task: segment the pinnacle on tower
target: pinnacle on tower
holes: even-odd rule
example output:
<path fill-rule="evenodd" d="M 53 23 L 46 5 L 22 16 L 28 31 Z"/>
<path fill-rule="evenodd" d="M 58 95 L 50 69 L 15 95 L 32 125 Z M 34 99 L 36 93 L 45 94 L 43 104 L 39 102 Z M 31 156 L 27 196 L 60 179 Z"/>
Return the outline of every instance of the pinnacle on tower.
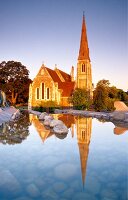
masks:
<path fill-rule="evenodd" d="M 89 51 L 87 37 L 87 35 L 86 26 L 84 12 L 83 14 L 83 19 L 82 26 L 81 35 L 81 39 L 79 53 L 78 60 L 89 60 L 90 62 Z"/>

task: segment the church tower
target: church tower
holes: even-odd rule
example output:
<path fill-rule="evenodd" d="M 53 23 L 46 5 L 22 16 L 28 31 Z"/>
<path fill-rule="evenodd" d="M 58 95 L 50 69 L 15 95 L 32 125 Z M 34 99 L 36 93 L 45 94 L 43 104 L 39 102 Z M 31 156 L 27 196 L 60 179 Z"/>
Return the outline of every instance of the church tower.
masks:
<path fill-rule="evenodd" d="M 89 54 L 88 42 L 87 37 L 87 32 L 86 30 L 85 17 L 83 13 L 83 20 L 82 24 L 81 37 L 79 53 L 77 65 L 77 88 L 82 88 L 87 90 L 90 91 L 90 95 L 92 96 L 92 79 L 91 64 Z"/>
<path fill-rule="evenodd" d="M 77 138 L 78 145 L 79 149 L 80 159 L 81 169 L 81 173 L 83 186 L 84 186 L 86 174 L 87 163 L 89 151 L 89 146 L 91 138 L 92 126 L 92 118 L 81 118 L 79 117 L 76 122 Z"/>

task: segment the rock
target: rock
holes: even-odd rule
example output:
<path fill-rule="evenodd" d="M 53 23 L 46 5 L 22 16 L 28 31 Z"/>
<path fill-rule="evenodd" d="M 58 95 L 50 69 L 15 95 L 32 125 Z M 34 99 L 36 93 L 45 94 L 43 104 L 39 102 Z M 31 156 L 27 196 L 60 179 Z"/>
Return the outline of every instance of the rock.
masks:
<path fill-rule="evenodd" d="M 60 120 L 53 119 L 50 124 L 50 128 L 51 126 L 52 128 L 57 125 L 61 124 L 62 126 L 63 122 Z"/>
<path fill-rule="evenodd" d="M 118 199 L 118 196 L 116 192 L 115 191 L 108 188 L 106 188 L 101 191 L 101 196 L 102 198 L 105 197 L 103 198 L 114 199 L 112 200 L 116 199 L 114 200 Z"/>
<path fill-rule="evenodd" d="M 54 113 L 57 114 L 62 113 L 62 110 L 58 109 L 55 109 Z"/>
<path fill-rule="evenodd" d="M 53 187 L 54 191 L 58 193 L 59 192 L 63 192 L 67 187 L 65 183 L 61 182 L 58 182 L 54 184 Z"/>
<path fill-rule="evenodd" d="M 35 184 L 31 184 L 27 186 L 27 193 L 32 197 L 36 198 L 40 196 L 40 192 L 38 188 L 37 188 Z"/>
<path fill-rule="evenodd" d="M 87 180 L 86 184 L 87 183 L 86 185 L 86 189 L 89 193 L 94 195 L 100 193 L 101 185 L 99 180 L 94 176 L 92 177 L 86 177 L 86 182 Z"/>
<path fill-rule="evenodd" d="M 32 199 L 26 196 L 21 196 L 23 197 L 19 197 L 13 200 L 32 200 Z"/>
<path fill-rule="evenodd" d="M 16 112 L 12 115 L 11 119 L 14 120 L 19 117 L 20 113 L 19 109 L 18 111 L 17 109 Z"/>
<path fill-rule="evenodd" d="M 67 180 L 73 177 L 77 174 L 77 167 L 75 165 L 68 163 L 64 164 L 66 163 L 63 163 L 61 164 L 56 167 L 55 168 L 54 172 L 55 170 L 55 176 L 60 180 Z"/>
<path fill-rule="evenodd" d="M 45 190 L 43 190 L 42 194 L 42 198 L 40 199 L 52 200 L 56 200 L 60 199 L 56 192 L 53 191 L 51 187 L 49 187 Z"/>
<path fill-rule="evenodd" d="M 110 117 L 108 116 L 110 115 L 104 114 L 102 115 L 102 119 L 107 120 L 109 120 Z"/>
<path fill-rule="evenodd" d="M 113 120 L 120 121 L 126 120 L 125 119 L 125 113 L 123 112 L 115 112 L 113 116 Z"/>
<path fill-rule="evenodd" d="M 74 196 L 73 200 L 98 200 L 98 198 L 97 198 L 90 193 L 87 193 L 80 192 L 76 193 L 75 198 Z"/>
<path fill-rule="evenodd" d="M 44 120 L 44 117 L 49 115 L 47 114 L 49 113 L 44 112 L 40 114 L 42 115 L 39 116 L 39 120 Z"/>
<path fill-rule="evenodd" d="M 128 119 L 125 119 L 124 122 L 127 123 L 128 123 Z"/>
<path fill-rule="evenodd" d="M 72 188 L 68 188 L 64 193 L 63 191 L 63 196 L 67 199 L 71 199 L 71 198 L 75 192 Z"/>
<path fill-rule="evenodd" d="M 55 136 L 60 139 L 64 139 L 67 135 L 67 133 L 59 134 L 60 133 L 55 133 Z"/>
<path fill-rule="evenodd" d="M 21 188 L 19 183 L 15 176 L 8 170 L 1 170 L 0 173 L 0 190 L 2 193 L 4 195 L 8 197 L 8 195 L 14 196 L 18 195 L 21 191 Z"/>
<path fill-rule="evenodd" d="M 52 120 L 50 119 L 46 119 L 48 120 L 44 120 L 44 125 L 46 126 L 50 126 L 50 124 Z"/>
<path fill-rule="evenodd" d="M 45 115 L 47 116 L 44 116 L 44 120 L 53 120 L 54 119 L 53 116 L 49 115 Z"/>
<path fill-rule="evenodd" d="M 55 126 L 54 126 L 53 130 L 54 132 L 59 134 L 68 133 L 68 128 L 63 124 L 59 124 Z"/>

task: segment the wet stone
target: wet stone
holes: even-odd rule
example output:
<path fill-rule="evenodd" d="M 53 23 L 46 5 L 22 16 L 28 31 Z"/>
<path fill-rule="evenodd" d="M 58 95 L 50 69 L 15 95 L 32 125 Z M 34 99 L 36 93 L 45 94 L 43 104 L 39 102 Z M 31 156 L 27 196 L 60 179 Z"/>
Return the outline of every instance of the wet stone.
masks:
<path fill-rule="evenodd" d="M 36 186 L 40 189 L 44 188 L 46 185 L 46 184 L 42 178 L 40 177 L 38 177 L 34 182 Z"/>
<path fill-rule="evenodd" d="M 44 117 L 49 115 L 45 112 L 44 112 L 40 114 L 42 115 L 39 116 L 39 120 L 44 120 Z"/>
<path fill-rule="evenodd" d="M 64 192 L 62 196 L 67 199 L 71 199 L 71 198 L 75 192 L 72 188 L 70 188 L 68 189 Z"/>
<path fill-rule="evenodd" d="M 55 169 L 55 171 L 54 169 L 55 175 L 56 177 L 64 180 L 68 179 L 72 177 L 77 173 L 77 169 L 76 166 L 72 165 L 74 164 L 67 164 L 69 163 L 66 164 L 65 163 L 58 165 Z"/>
<path fill-rule="evenodd" d="M 96 194 L 100 193 L 101 184 L 100 183 L 95 177 L 90 177 L 86 178 L 86 180 L 85 186 L 86 190 L 87 190 L 92 194 Z"/>
<path fill-rule="evenodd" d="M 118 198 L 118 196 L 116 192 L 115 191 L 108 188 L 104 189 L 101 191 L 101 197 L 104 198 L 102 197 L 112 199 L 114 200 L 117 200 Z"/>
<path fill-rule="evenodd" d="M 54 132 L 59 134 L 68 133 L 68 128 L 63 124 L 59 124 L 55 126 L 54 126 L 53 130 Z"/>
<path fill-rule="evenodd" d="M 60 199 L 58 195 L 51 189 L 53 188 L 49 188 L 45 190 L 42 192 L 42 199 L 53 200 L 59 200 Z"/>
<path fill-rule="evenodd" d="M 74 200 L 98 200 L 96 197 L 91 194 L 82 192 L 78 192 L 80 193 L 77 193 L 73 199 Z"/>
<path fill-rule="evenodd" d="M 52 120 L 51 119 L 48 119 L 44 120 L 44 125 L 46 126 L 50 126 L 50 124 Z"/>
<path fill-rule="evenodd" d="M 27 190 L 26 188 L 28 194 L 32 197 L 36 197 L 36 198 L 40 196 L 40 192 L 38 188 L 37 188 L 35 184 L 31 184 L 27 186 Z"/>
<path fill-rule="evenodd" d="M 62 192 L 67 188 L 66 184 L 65 184 L 62 182 L 58 182 L 54 184 L 53 187 L 54 191 L 58 193 L 58 192 Z"/>
<path fill-rule="evenodd" d="M 16 200 L 31 200 L 33 199 L 25 196 L 21 197 L 20 197 L 13 199 Z"/>
<path fill-rule="evenodd" d="M 50 124 L 50 128 L 51 126 L 52 128 L 57 125 L 60 124 L 60 125 L 64 123 L 60 120 L 53 119 Z"/>
<path fill-rule="evenodd" d="M 70 186 L 76 191 L 80 191 L 81 190 L 80 183 L 77 181 L 73 181 L 72 185 Z"/>
<path fill-rule="evenodd" d="M 2 191 L 3 195 L 6 196 L 7 194 L 7 197 L 10 193 L 10 196 L 16 196 L 21 192 L 21 188 L 19 183 L 15 176 L 8 170 L 4 170 L 0 171 L 0 191 Z"/>

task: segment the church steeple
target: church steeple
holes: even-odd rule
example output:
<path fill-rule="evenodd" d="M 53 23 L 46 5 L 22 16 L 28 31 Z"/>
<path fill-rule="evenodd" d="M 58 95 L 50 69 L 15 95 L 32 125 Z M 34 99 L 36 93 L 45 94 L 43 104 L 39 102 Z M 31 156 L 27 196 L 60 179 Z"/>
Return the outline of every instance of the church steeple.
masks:
<path fill-rule="evenodd" d="M 88 44 L 87 37 L 87 31 L 86 30 L 85 17 L 83 13 L 83 19 L 81 33 L 81 37 L 80 46 L 78 60 L 86 60 L 86 59 L 90 61 L 89 52 Z"/>
<path fill-rule="evenodd" d="M 81 171 L 82 180 L 83 186 L 84 186 L 86 174 L 87 163 L 89 151 L 89 146 L 91 137 L 92 125 L 92 119 L 90 118 L 78 118 L 76 122 L 77 138 L 79 150 L 80 157 Z"/>
<path fill-rule="evenodd" d="M 89 54 L 88 42 L 87 37 L 87 33 L 86 28 L 85 17 L 83 13 L 82 27 L 81 34 L 80 46 L 78 58 L 77 67 L 77 80 L 76 87 L 79 88 L 84 89 L 90 93 L 90 97 L 92 98 L 92 77 L 91 66 Z"/>

